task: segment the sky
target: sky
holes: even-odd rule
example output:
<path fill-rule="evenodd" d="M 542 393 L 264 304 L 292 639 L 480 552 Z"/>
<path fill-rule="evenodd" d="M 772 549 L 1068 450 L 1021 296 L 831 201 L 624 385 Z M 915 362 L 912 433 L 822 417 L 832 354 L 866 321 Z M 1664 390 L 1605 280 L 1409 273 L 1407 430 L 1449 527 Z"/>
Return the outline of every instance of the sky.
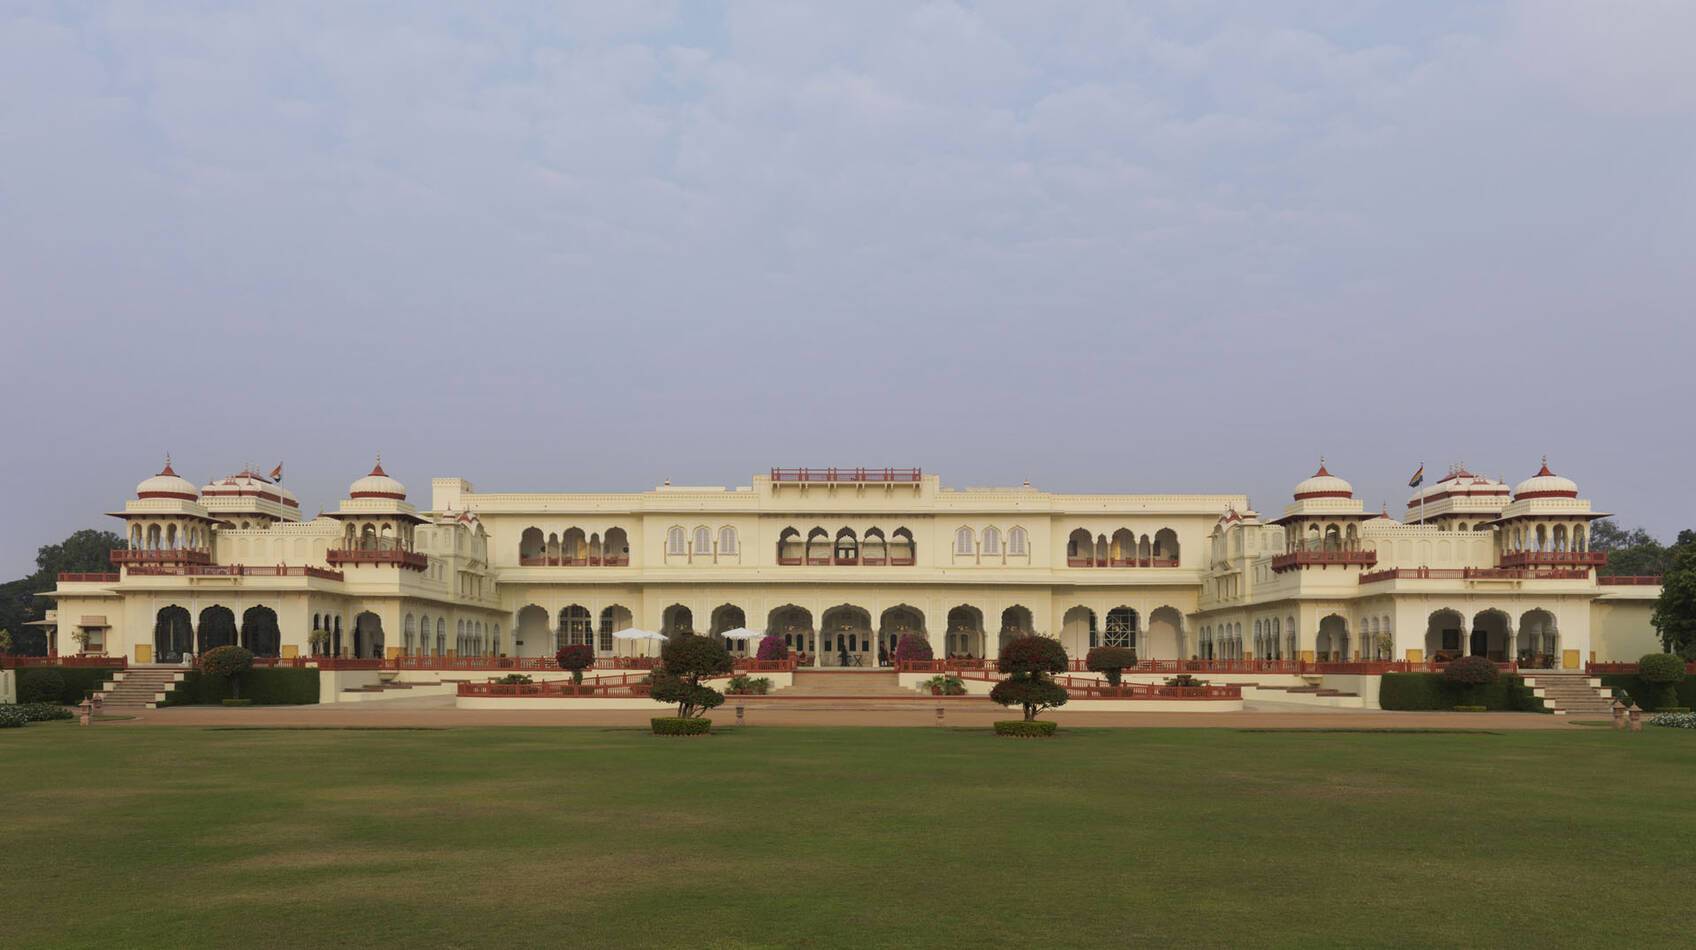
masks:
<path fill-rule="evenodd" d="M 0 577 L 28 573 L 37 548 L 82 527 L 103 527 L 168 453 L 193 481 L 280 461 L 307 514 L 333 507 L 377 454 L 424 506 L 431 477 L 464 476 L 482 490 L 643 490 L 661 483 L 739 485 L 772 466 L 919 465 L 953 487 L 1020 484 L 1061 491 L 1244 491 L 1261 512 L 1276 512 L 1323 455 L 1369 505 L 1401 513 L 1415 466 L 1439 473 L 1455 462 L 1516 483 L 1548 460 L 1601 509 L 1664 537 L 1696 524 L 1690 415 L 1696 302 L 1696 5 L 1682 0 L 1475 2 L 677 3 L 9 2 L 0 5 L 0 392 L 12 441 L 0 464 Z"/>

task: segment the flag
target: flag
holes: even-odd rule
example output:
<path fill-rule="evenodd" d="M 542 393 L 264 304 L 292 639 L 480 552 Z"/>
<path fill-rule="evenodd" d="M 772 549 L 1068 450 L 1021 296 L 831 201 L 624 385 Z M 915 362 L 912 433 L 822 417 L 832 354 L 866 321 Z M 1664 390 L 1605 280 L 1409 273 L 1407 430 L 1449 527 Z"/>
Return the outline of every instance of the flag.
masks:
<path fill-rule="evenodd" d="M 1423 483 L 1424 477 L 1424 466 L 1422 463 L 1410 479 L 1408 484 L 1410 488 L 1417 488 Z"/>
<path fill-rule="evenodd" d="M 283 465 L 280 461 L 268 475 L 272 481 L 280 483 L 283 475 Z"/>

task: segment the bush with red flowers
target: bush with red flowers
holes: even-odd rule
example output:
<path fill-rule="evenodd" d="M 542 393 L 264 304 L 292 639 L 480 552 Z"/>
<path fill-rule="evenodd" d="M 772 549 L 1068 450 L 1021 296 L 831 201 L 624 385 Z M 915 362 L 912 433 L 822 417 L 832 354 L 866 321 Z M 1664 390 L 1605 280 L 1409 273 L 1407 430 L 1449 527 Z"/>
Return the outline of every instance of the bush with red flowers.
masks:
<path fill-rule="evenodd" d="M 581 684 L 583 677 L 583 671 L 593 666 L 595 657 L 593 647 L 587 644 L 571 644 L 560 649 L 556 654 L 556 662 L 559 667 L 572 673 L 573 684 Z"/>

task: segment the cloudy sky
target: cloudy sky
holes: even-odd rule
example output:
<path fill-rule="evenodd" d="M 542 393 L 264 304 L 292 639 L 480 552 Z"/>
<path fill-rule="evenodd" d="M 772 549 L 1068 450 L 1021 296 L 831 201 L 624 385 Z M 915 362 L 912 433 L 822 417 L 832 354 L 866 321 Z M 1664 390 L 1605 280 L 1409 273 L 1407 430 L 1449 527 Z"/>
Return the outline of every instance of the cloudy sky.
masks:
<path fill-rule="evenodd" d="M 1372 505 L 1400 506 L 1419 462 L 1523 479 L 1545 454 L 1602 508 L 1666 536 L 1696 522 L 1691 489 L 1696 217 L 1696 3 L 1581 2 L 814 3 L 53 3 L 13 0 L 0 6 L 0 308 L 7 344 L 0 388 L 12 438 L 0 474 L 11 507 L 0 535 L 0 576 L 28 571 L 35 547 L 106 519 L 169 450 L 193 480 L 281 460 L 309 512 L 333 505 L 377 451 L 424 505 L 430 476 L 460 474 L 484 489 L 642 489 L 659 483 L 738 484 L 771 465 L 921 465 L 954 486 L 1032 482 L 1047 489 L 1243 491 L 1270 512 L 1323 453 Z"/>

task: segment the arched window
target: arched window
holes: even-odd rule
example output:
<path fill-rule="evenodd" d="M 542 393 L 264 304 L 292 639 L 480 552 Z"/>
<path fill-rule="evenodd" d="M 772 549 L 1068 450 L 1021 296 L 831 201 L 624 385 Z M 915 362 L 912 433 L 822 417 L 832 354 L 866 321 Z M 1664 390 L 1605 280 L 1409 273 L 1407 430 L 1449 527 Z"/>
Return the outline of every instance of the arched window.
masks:
<path fill-rule="evenodd" d="M 686 554 L 685 537 L 684 529 L 680 526 L 674 526 L 667 530 L 666 550 L 667 556 L 681 556 Z"/>
<path fill-rule="evenodd" d="M 959 555 L 972 555 L 975 550 L 973 531 L 968 527 L 961 526 L 955 534 L 954 554 Z"/>
<path fill-rule="evenodd" d="M 719 533 L 719 554 L 724 555 L 736 555 L 738 551 L 738 538 L 736 530 L 732 525 L 721 526 Z"/>
<path fill-rule="evenodd" d="M 693 533 L 693 539 L 694 555 L 707 555 L 711 553 L 711 534 L 707 526 L 698 526 Z"/>
<path fill-rule="evenodd" d="M 991 526 L 984 529 L 982 540 L 983 554 L 988 555 L 1000 556 L 1001 552 L 1001 533 L 996 527 Z"/>
<path fill-rule="evenodd" d="M 1007 547 L 1009 556 L 1022 557 L 1027 555 L 1028 545 L 1027 533 L 1022 527 L 1016 526 L 1008 532 Z"/>

